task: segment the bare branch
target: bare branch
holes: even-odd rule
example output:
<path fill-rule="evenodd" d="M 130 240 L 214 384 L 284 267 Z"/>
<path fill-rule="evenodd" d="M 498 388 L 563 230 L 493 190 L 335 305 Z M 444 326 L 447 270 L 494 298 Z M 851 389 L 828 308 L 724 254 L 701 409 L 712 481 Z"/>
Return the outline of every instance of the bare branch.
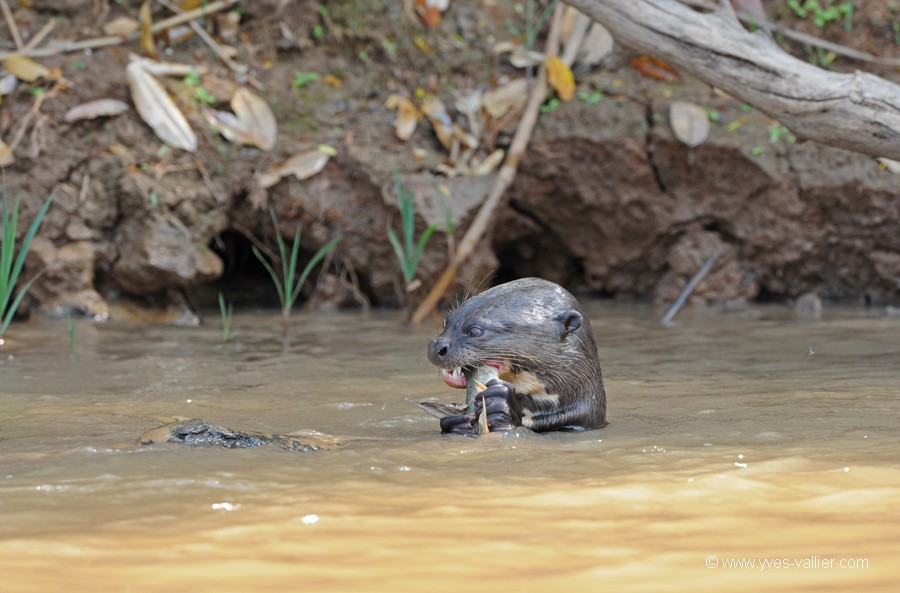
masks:
<path fill-rule="evenodd" d="M 797 135 L 827 144 L 867 154 L 900 160 L 900 86 L 871 74 L 860 72 L 850 74 L 829 72 L 793 57 L 781 50 L 767 34 L 761 32 L 751 33 L 741 27 L 729 2 L 719 4 L 713 13 L 699 13 L 674 0 L 564 0 L 606 27 L 618 42 L 637 51 L 653 55 L 756 107 L 790 128 Z"/>

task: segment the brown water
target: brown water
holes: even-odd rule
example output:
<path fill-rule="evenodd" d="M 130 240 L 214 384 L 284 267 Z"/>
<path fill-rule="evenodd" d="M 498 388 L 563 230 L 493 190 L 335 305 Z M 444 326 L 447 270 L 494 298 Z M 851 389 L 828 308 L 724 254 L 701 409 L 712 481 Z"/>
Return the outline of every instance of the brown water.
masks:
<path fill-rule="evenodd" d="M 235 341 L 221 345 L 217 318 L 201 329 L 77 324 L 77 354 L 69 357 L 65 322 L 13 325 L 0 367 L 0 591 L 382 591 L 896 591 L 900 577 L 900 450 L 897 439 L 900 386 L 900 317 L 871 317 L 860 311 L 832 311 L 820 322 L 797 322 L 781 307 L 736 312 L 688 311 L 674 328 L 662 329 L 652 308 L 592 302 L 589 307 L 606 372 L 611 426 L 577 434 L 444 437 L 436 422 L 404 398 L 453 400 L 463 395 L 444 386 L 424 358 L 424 345 L 438 327 L 404 328 L 393 315 L 296 316 L 290 345 L 281 344 L 276 315 L 237 315 Z M 267 450 L 190 450 L 176 446 L 136 447 L 135 436 L 171 416 L 200 417 L 225 425 L 271 432 L 315 429 L 352 439 L 343 450 L 306 454 Z M 733 561 L 755 562 L 755 567 L 729 568 Z"/>

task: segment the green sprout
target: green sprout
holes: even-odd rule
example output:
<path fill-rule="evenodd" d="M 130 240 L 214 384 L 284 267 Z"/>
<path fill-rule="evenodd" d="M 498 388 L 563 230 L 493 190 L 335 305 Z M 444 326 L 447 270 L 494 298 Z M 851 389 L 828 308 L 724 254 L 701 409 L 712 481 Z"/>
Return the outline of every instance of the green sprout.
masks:
<path fill-rule="evenodd" d="M 53 199 L 52 195 L 47 199 L 33 221 L 22 241 L 21 246 L 17 254 L 15 250 L 16 231 L 18 222 L 19 210 L 19 203 L 18 198 L 11 212 L 9 211 L 6 187 L 4 180 L 2 195 L 2 234 L 3 242 L 0 248 L 0 338 L 2 338 L 22 300 L 27 292 L 42 273 L 40 272 L 27 281 L 13 297 L 14 288 L 24 265 L 25 257 L 33 239 Z"/>
<path fill-rule="evenodd" d="M 578 99 L 590 106 L 595 106 L 602 102 L 603 98 L 602 92 L 598 90 L 595 90 L 591 92 L 585 91 L 580 91 L 577 95 Z"/>
<path fill-rule="evenodd" d="M 436 224 L 431 224 L 423 232 L 416 242 L 415 237 L 415 226 L 414 203 L 412 193 L 402 185 L 398 172 L 395 170 L 393 174 L 395 185 L 395 191 L 399 204 L 401 222 L 402 242 L 392 227 L 387 230 L 389 240 L 396 253 L 406 285 L 409 286 L 415 277 L 417 267 L 428 241 L 433 233 L 440 227 Z"/>
<path fill-rule="evenodd" d="M 297 71 L 291 85 L 291 89 L 301 89 L 311 83 L 319 80 L 320 76 L 317 72 L 311 72 Z"/>
<path fill-rule="evenodd" d="M 67 311 L 67 324 L 69 340 L 69 350 L 71 355 L 74 355 L 76 350 L 76 339 L 75 326 L 74 321 L 72 317 L 71 311 Z"/>
<path fill-rule="evenodd" d="M 286 245 L 274 209 L 270 208 L 270 213 L 275 230 L 277 246 L 279 250 L 281 274 L 280 276 L 254 245 L 253 252 L 269 273 L 277 290 L 282 310 L 282 336 L 287 336 L 292 308 L 298 297 L 301 289 L 312 269 L 321 260 L 337 245 L 341 238 L 336 237 L 321 247 L 306 265 L 298 277 L 296 273 L 297 269 L 301 231 L 301 226 L 298 221 L 290 256 L 288 260 Z"/>
<path fill-rule="evenodd" d="M 231 302 L 226 306 L 224 295 L 220 292 L 218 296 L 218 300 L 220 311 L 222 326 L 222 331 L 223 341 L 228 342 L 233 335 L 232 327 L 233 313 L 233 305 Z"/>

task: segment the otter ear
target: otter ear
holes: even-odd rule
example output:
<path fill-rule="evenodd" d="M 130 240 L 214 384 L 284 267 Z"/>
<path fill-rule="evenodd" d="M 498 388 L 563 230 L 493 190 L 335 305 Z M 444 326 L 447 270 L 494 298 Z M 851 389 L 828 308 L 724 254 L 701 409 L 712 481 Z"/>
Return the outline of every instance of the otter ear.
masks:
<path fill-rule="evenodd" d="M 582 322 L 582 316 L 578 311 L 572 310 L 568 310 L 557 315 L 554 319 L 559 328 L 561 338 L 566 336 L 580 327 Z"/>

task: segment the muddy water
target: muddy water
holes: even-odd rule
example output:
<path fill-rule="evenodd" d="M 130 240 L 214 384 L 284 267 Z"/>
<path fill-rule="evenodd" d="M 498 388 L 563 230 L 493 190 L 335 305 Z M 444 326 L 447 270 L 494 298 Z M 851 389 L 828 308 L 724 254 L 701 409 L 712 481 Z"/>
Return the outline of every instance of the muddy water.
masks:
<path fill-rule="evenodd" d="M 406 330 L 393 315 L 297 316 L 291 343 L 280 342 L 276 315 L 237 315 L 235 340 L 221 345 L 216 319 L 197 329 L 77 324 L 75 355 L 69 356 L 65 322 L 13 326 L 0 366 L 0 591 L 38 591 L 290 591 L 894 591 L 900 576 L 900 446 L 897 441 L 900 383 L 900 317 L 871 317 L 860 311 L 833 311 L 821 322 L 799 322 L 779 307 L 739 312 L 689 311 L 674 328 L 662 329 L 652 308 L 594 302 L 588 307 L 598 336 L 610 397 L 610 427 L 578 434 L 441 437 L 436 422 L 404 398 L 453 400 L 462 394 L 445 388 L 424 358 L 424 344 L 437 327 Z M 164 417 L 197 417 L 242 428 L 278 432 L 315 429 L 350 439 L 343 450 L 308 454 L 266 450 L 190 450 L 172 446 L 138 447 L 133 439 Z"/>

